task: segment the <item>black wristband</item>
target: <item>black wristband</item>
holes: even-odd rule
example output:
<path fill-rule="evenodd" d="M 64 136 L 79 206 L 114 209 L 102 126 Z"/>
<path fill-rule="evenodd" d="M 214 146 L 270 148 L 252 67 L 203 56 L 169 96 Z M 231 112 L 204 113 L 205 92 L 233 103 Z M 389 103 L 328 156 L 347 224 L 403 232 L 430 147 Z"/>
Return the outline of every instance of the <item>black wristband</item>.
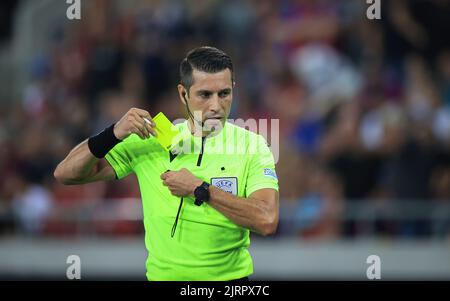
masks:
<path fill-rule="evenodd" d="M 114 124 L 111 125 L 98 134 L 89 138 L 88 141 L 88 147 L 90 151 L 95 157 L 99 158 L 103 158 L 114 146 L 123 140 L 118 139 L 114 134 Z"/>

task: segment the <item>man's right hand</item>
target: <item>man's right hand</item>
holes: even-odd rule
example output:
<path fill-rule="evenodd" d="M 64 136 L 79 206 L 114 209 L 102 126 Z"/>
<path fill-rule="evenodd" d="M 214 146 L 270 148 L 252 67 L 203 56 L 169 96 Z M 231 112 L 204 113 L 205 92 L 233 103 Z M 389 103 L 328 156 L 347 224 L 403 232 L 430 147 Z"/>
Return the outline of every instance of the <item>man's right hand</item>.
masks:
<path fill-rule="evenodd" d="M 151 135 L 156 136 L 156 132 L 154 128 L 155 124 L 150 115 L 147 111 L 140 109 L 136 108 L 132 108 L 114 125 L 114 134 L 118 139 L 123 140 L 133 133 L 137 134 L 141 139 L 146 139 Z M 146 118 L 149 122 L 149 123 L 145 120 Z"/>

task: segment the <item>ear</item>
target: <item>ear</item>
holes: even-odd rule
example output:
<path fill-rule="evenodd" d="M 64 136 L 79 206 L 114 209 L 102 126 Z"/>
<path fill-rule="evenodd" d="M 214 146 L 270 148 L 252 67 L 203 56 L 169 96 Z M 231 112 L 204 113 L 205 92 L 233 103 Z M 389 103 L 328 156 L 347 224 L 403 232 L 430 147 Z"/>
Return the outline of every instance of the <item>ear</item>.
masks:
<path fill-rule="evenodd" d="M 186 90 L 184 86 L 180 84 L 178 84 L 177 87 L 179 95 L 179 97 L 181 101 L 184 105 L 186 105 L 186 101 L 185 96 L 186 98 Z"/>

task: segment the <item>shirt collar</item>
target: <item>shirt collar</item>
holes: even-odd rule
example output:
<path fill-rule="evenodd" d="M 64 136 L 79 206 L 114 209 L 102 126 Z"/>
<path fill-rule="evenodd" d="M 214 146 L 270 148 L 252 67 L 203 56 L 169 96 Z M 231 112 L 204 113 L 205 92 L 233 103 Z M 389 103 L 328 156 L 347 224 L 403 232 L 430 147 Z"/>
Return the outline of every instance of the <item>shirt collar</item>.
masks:
<path fill-rule="evenodd" d="M 177 138 L 177 143 L 182 140 L 186 142 L 194 143 L 196 149 L 201 147 L 203 138 L 199 136 L 194 136 L 191 132 L 188 125 L 189 120 L 185 120 L 185 121 L 177 125 L 180 133 L 178 137 Z M 223 128 L 222 128 L 218 134 L 214 136 L 206 137 L 205 143 L 208 141 L 215 141 L 218 139 L 223 139 L 224 136 L 228 125 L 228 121 L 225 121 Z"/>

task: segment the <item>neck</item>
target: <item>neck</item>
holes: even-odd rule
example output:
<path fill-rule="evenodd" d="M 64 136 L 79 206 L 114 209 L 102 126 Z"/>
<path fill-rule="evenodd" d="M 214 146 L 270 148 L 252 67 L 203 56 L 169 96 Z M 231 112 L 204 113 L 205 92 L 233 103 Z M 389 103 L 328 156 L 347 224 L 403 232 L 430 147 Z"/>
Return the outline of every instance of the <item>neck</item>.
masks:
<path fill-rule="evenodd" d="M 209 138 L 218 135 L 223 128 L 224 124 L 222 124 L 222 129 L 217 131 L 206 131 L 201 128 L 196 122 L 194 125 L 194 121 L 190 118 L 188 120 L 188 127 L 192 135 L 198 137 L 207 137 Z"/>

